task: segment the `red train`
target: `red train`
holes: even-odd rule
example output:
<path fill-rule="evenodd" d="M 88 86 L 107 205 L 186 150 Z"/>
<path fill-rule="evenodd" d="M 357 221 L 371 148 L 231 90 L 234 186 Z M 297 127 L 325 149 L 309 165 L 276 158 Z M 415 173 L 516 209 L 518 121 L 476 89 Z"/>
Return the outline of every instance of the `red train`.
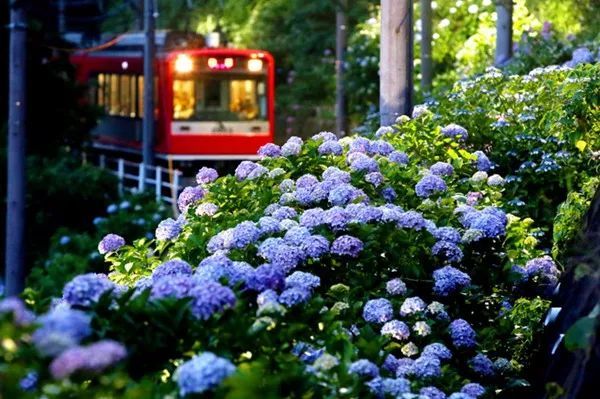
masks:
<path fill-rule="evenodd" d="M 155 67 L 156 103 L 155 116 L 156 128 L 155 149 L 157 158 L 179 161 L 208 160 L 229 160 L 254 158 L 259 147 L 274 140 L 274 59 L 268 52 L 259 50 L 220 48 L 206 48 L 201 37 L 164 32 L 156 32 L 157 53 Z M 77 69 L 77 79 L 90 87 L 89 101 L 105 109 L 105 115 L 93 132 L 94 146 L 99 149 L 141 153 L 143 102 L 143 33 L 121 35 L 112 45 L 98 50 L 75 53 L 70 59 Z"/>

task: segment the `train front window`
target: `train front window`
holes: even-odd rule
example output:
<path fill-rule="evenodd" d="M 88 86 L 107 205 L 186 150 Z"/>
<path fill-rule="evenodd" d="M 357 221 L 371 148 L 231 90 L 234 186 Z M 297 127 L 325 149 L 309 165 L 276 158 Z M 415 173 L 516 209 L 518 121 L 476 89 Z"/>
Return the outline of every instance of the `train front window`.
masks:
<path fill-rule="evenodd" d="M 211 75 L 201 75 L 194 78 L 175 79 L 173 85 L 173 120 L 200 121 L 265 121 L 267 117 L 266 82 L 264 76 L 224 75 L 219 76 Z"/>

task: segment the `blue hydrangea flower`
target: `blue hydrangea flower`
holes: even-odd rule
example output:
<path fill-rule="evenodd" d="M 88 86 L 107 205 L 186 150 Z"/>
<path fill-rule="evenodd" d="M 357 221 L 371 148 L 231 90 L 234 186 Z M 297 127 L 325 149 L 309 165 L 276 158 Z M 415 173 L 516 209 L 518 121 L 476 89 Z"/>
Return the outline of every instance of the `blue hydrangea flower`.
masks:
<path fill-rule="evenodd" d="M 446 399 L 446 394 L 437 388 L 432 386 L 427 386 L 429 387 L 423 387 L 419 392 L 419 394 L 424 396 L 430 399 Z"/>
<path fill-rule="evenodd" d="M 274 290 L 268 289 L 258 294 L 257 297 L 256 301 L 258 306 L 260 307 L 264 306 L 269 303 L 274 303 L 278 302 L 278 295 Z"/>
<path fill-rule="evenodd" d="M 424 347 L 422 352 L 422 356 L 431 356 L 439 358 L 441 360 L 448 360 L 452 358 L 452 354 L 450 350 L 446 346 L 441 343 L 433 343 Z"/>
<path fill-rule="evenodd" d="M 194 393 L 201 393 L 215 388 L 225 379 L 235 372 L 236 368 L 229 360 L 217 356 L 209 352 L 205 352 L 196 356 L 179 366 L 176 370 L 173 379 L 177 382 L 181 396 L 185 396 Z"/>
<path fill-rule="evenodd" d="M 261 235 L 271 234 L 276 233 L 280 231 L 279 220 L 269 216 L 265 216 L 260 218 L 257 224 Z"/>
<path fill-rule="evenodd" d="M 240 261 L 235 261 L 231 263 L 230 267 L 226 269 L 226 274 L 228 281 L 228 285 L 233 286 L 241 282 L 246 283 L 251 276 L 254 272 L 254 268 L 246 262 Z"/>
<path fill-rule="evenodd" d="M 377 377 L 372 380 L 366 383 L 372 393 L 378 398 L 383 398 L 387 395 L 391 395 L 393 397 L 399 397 L 398 395 L 410 392 L 410 381 L 404 378 L 383 378 Z"/>
<path fill-rule="evenodd" d="M 351 222 L 360 223 L 367 223 L 379 220 L 383 212 L 379 208 L 368 205 L 364 203 L 348 204 L 345 209 L 351 217 Z"/>
<path fill-rule="evenodd" d="M 394 151 L 394 147 L 388 142 L 384 140 L 375 140 L 377 141 L 372 141 L 369 146 L 369 153 L 373 154 L 377 154 L 383 156 L 387 156 L 393 152 Z"/>
<path fill-rule="evenodd" d="M 305 288 L 297 286 L 285 289 L 279 296 L 278 301 L 285 306 L 290 307 L 306 302 L 311 297 L 311 291 Z"/>
<path fill-rule="evenodd" d="M 285 244 L 281 244 L 272 249 L 272 254 L 265 258 L 272 264 L 277 267 L 281 269 L 286 273 L 295 268 L 304 258 L 304 254 L 300 248 L 295 246 Z"/>
<path fill-rule="evenodd" d="M 297 179 L 296 182 L 296 187 L 301 189 L 306 188 L 311 188 L 315 186 L 319 183 L 318 178 L 311 174 L 305 174 Z"/>
<path fill-rule="evenodd" d="M 372 172 L 365 175 L 365 181 L 371 184 L 375 187 L 379 187 L 384 181 L 384 176 L 379 172 Z"/>
<path fill-rule="evenodd" d="M 270 289 L 277 290 L 284 286 L 285 274 L 281 268 L 270 264 L 263 264 L 255 269 L 255 271 L 248 281 L 247 286 L 251 289 L 257 291 L 264 291 Z"/>
<path fill-rule="evenodd" d="M 340 183 L 350 183 L 351 179 L 351 175 L 347 172 L 340 169 L 336 167 L 330 166 L 322 174 L 322 178 L 326 181 L 330 181 Z"/>
<path fill-rule="evenodd" d="M 438 241 L 444 241 L 454 243 L 456 244 L 461 242 L 461 235 L 459 231 L 452 227 L 441 227 L 433 229 L 432 234 Z"/>
<path fill-rule="evenodd" d="M 258 165 L 257 163 L 250 161 L 242 161 L 237 167 L 234 173 L 237 180 L 241 181 L 246 179 L 250 174 Z"/>
<path fill-rule="evenodd" d="M 471 359 L 470 364 L 471 368 L 478 374 L 485 377 L 490 377 L 495 374 L 493 362 L 485 355 L 480 353 Z"/>
<path fill-rule="evenodd" d="M 416 230 L 420 230 L 426 227 L 426 222 L 422 214 L 416 211 L 409 211 L 403 212 L 398 215 L 397 224 L 398 228 L 408 228 Z"/>
<path fill-rule="evenodd" d="M 486 172 L 492 169 L 493 168 L 493 164 L 489 159 L 484 152 L 480 151 L 475 151 L 473 154 L 477 157 L 476 164 L 478 170 Z"/>
<path fill-rule="evenodd" d="M 286 206 L 282 206 L 273 212 L 271 216 L 276 219 L 280 221 L 284 219 L 291 219 L 297 217 L 297 213 L 295 209 Z"/>
<path fill-rule="evenodd" d="M 481 231 L 484 236 L 488 238 L 493 238 L 497 237 L 502 236 L 506 233 L 506 224 L 501 218 L 494 214 L 481 212 L 476 212 L 478 213 L 474 213 L 468 227 L 472 229 Z"/>
<path fill-rule="evenodd" d="M 422 198 L 427 198 L 435 194 L 443 192 L 447 190 L 446 182 L 439 177 L 433 174 L 426 174 L 415 186 L 416 195 Z"/>
<path fill-rule="evenodd" d="M 407 357 L 403 358 L 398 359 L 397 363 L 396 374 L 397 377 L 403 377 L 411 375 L 413 372 L 414 360 Z"/>
<path fill-rule="evenodd" d="M 364 137 L 354 137 L 349 146 L 349 152 L 352 153 L 356 152 L 361 153 L 367 153 L 369 150 L 371 144 L 370 140 Z"/>
<path fill-rule="evenodd" d="M 433 292 L 439 296 L 446 297 L 455 293 L 469 286 L 471 282 L 469 275 L 451 266 L 446 266 L 433 272 L 434 285 Z"/>
<path fill-rule="evenodd" d="M 401 296 L 406 294 L 407 290 L 406 284 L 399 278 L 395 278 L 391 280 L 389 280 L 386 284 L 386 290 L 389 295 L 396 296 Z"/>
<path fill-rule="evenodd" d="M 419 104 L 414 106 L 411 115 L 412 118 L 418 118 L 421 116 L 426 115 L 431 113 L 431 112 L 426 104 Z"/>
<path fill-rule="evenodd" d="M 416 359 L 413 365 L 413 373 L 416 377 L 421 378 L 433 378 L 441 376 L 441 363 L 439 357 L 422 355 Z"/>
<path fill-rule="evenodd" d="M 320 277 L 310 273 L 300 271 L 296 271 L 284 279 L 286 288 L 296 287 L 300 287 L 308 290 L 312 290 L 320 286 Z"/>
<path fill-rule="evenodd" d="M 171 218 L 169 218 L 160 222 L 156 229 L 155 234 L 157 240 L 168 241 L 177 238 L 182 231 L 182 225 L 177 221 Z"/>
<path fill-rule="evenodd" d="M 354 258 L 358 257 L 364 246 L 363 242 L 359 239 L 355 237 L 347 235 L 343 235 L 334 240 L 331 246 L 331 253 L 335 255 L 345 256 L 349 256 Z"/>
<path fill-rule="evenodd" d="M 407 165 L 409 162 L 409 158 L 407 154 L 403 152 L 399 151 L 392 151 L 388 156 L 388 160 L 399 165 Z"/>
<path fill-rule="evenodd" d="M 231 248 L 236 248 L 240 249 L 245 247 L 257 241 L 261 234 L 260 230 L 253 222 L 249 221 L 245 221 L 240 223 L 233 229 L 232 234 L 233 235 L 232 239 Z"/>
<path fill-rule="evenodd" d="M 37 385 L 39 377 L 38 373 L 34 371 L 29 371 L 19 382 L 19 386 L 23 391 L 28 392 L 32 391 Z"/>
<path fill-rule="evenodd" d="M 69 348 L 78 344 L 83 339 L 87 337 L 91 334 L 91 317 L 82 311 L 63 307 L 57 307 L 38 318 L 37 323 L 41 326 L 32 334 L 32 341 L 37 350 L 44 356 L 54 356 Z"/>
<path fill-rule="evenodd" d="M 296 142 L 292 142 L 288 141 L 281 148 L 281 155 L 285 157 L 293 156 L 294 155 L 298 155 L 301 150 L 302 146 L 303 145 Z"/>
<path fill-rule="evenodd" d="M 196 187 L 188 186 L 190 187 L 185 187 L 179 196 L 177 201 L 178 207 L 181 212 L 185 212 L 188 207 L 196 202 L 201 200 L 206 194 L 206 191 L 200 186 L 194 186 Z"/>
<path fill-rule="evenodd" d="M 350 364 L 348 371 L 352 374 L 355 374 L 361 377 L 369 377 L 373 378 L 379 376 L 379 370 L 377 365 L 366 359 L 360 359 Z"/>
<path fill-rule="evenodd" d="M 427 306 L 426 313 L 429 315 L 433 316 L 433 318 L 440 320 L 444 320 L 444 321 L 449 319 L 448 315 L 445 309 L 444 305 L 439 302 L 435 301 L 433 301 Z"/>
<path fill-rule="evenodd" d="M 495 174 L 488 177 L 487 184 L 492 187 L 500 187 L 504 185 L 505 183 L 505 179 L 500 176 L 501 175 Z"/>
<path fill-rule="evenodd" d="M 304 240 L 311 235 L 310 231 L 305 227 L 299 226 L 290 228 L 285 234 L 284 237 L 284 241 L 289 244 L 297 246 L 301 245 Z"/>
<path fill-rule="evenodd" d="M 483 395 L 484 395 L 486 391 L 484 387 L 477 383 L 466 383 L 461 389 L 461 393 L 464 393 L 473 397 L 474 398 L 478 398 Z"/>
<path fill-rule="evenodd" d="M 267 157 L 274 157 L 272 158 L 279 157 L 281 154 L 281 147 L 273 143 L 268 143 L 260 147 L 257 153 L 264 158 Z"/>
<path fill-rule="evenodd" d="M 172 259 L 161 264 L 153 271 L 152 275 L 152 279 L 155 281 L 168 276 L 177 275 L 186 275 L 188 276 L 192 274 L 192 269 L 190 265 L 186 262 L 182 260 L 178 259 Z"/>
<path fill-rule="evenodd" d="M 362 153 L 354 153 L 355 155 L 352 160 L 350 164 L 350 170 L 357 172 L 375 172 L 379 171 L 379 167 L 376 160 Z"/>
<path fill-rule="evenodd" d="M 104 293 L 114 289 L 115 287 L 113 282 L 109 280 L 107 276 L 103 274 L 88 273 L 88 274 L 79 275 L 75 277 L 68 283 L 64 286 L 62 298 L 71 305 L 85 306 L 89 306 L 98 301 L 98 300 Z"/>
<path fill-rule="evenodd" d="M 281 208 L 281 205 L 274 203 L 267 206 L 264 211 L 264 215 L 268 216 L 272 216 L 273 213 L 280 208 Z"/>
<path fill-rule="evenodd" d="M 218 252 L 201 261 L 195 271 L 195 276 L 203 279 L 217 281 L 223 277 L 226 277 L 228 274 L 228 270 L 231 268 L 232 262 L 224 253 Z"/>
<path fill-rule="evenodd" d="M 449 176 L 453 174 L 454 170 L 454 169 L 451 164 L 444 162 L 436 162 L 436 163 L 432 165 L 429 169 L 432 174 L 440 176 Z"/>
<path fill-rule="evenodd" d="M 202 184 L 206 184 L 210 183 L 214 181 L 218 178 L 218 173 L 215 169 L 207 167 L 202 167 L 198 172 L 196 176 L 196 180 L 197 184 L 201 185 Z"/>
<path fill-rule="evenodd" d="M 386 187 L 381 190 L 381 194 L 385 201 L 389 203 L 395 201 L 397 198 L 397 194 L 395 190 L 391 187 Z"/>
<path fill-rule="evenodd" d="M 387 204 L 378 208 L 382 211 L 381 220 L 383 223 L 389 222 L 397 222 L 401 219 L 404 212 L 402 208 L 396 205 L 392 204 Z"/>
<path fill-rule="evenodd" d="M 476 343 L 476 333 L 468 322 L 462 319 L 456 319 L 449 325 L 449 330 L 453 345 L 458 349 L 469 349 L 475 347 Z"/>
<path fill-rule="evenodd" d="M 246 179 L 249 180 L 253 180 L 257 179 L 262 176 L 266 175 L 269 173 L 269 169 L 259 164 L 247 175 Z"/>
<path fill-rule="evenodd" d="M 330 249 L 329 241 L 323 236 L 319 235 L 311 235 L 305 239 L 300 246 L 308 258 L 317 259 L 324 255 L 328 253 Z"/>
<path fill-rule="evenodd" d="M 115 341 L 109 340 L 103 340 L 84 347 L 77 346 L 66 350 L 53 360 L 49 367 L 50 373 L 54 379 L 63 379 L 77 372 L 98 373 L 118 362 L 124 358 L 127 353 L 125 347 L 121 344 Z"/>
<path fill-rule="evenodd" d="M 373 299 L 366 302 L 363 309 L 363 319 L 368 322 L 373 323 L 382 324 L 392 320 L 393 316 L 393 308 L 391 302 L 383 298 Z"/>
<path fill-rule="evenodd" d="M 323 219 L 324 223 L 330 226 L 334 231 L 344 230 L 347 226 L 351 219 L 351 214 L 343 208 L 335 206 L 323 212 Z"/>
<path fill-rule="evenodd" d="M 452 393 L 449 397 L 448 395 L 448 399 L 474 399 L 473 397 L 467 394 L 460 392 L 454 392 L 456 393 Z"/>
<path fill-rule="evenodd" d="M 182 275 L 172 275 L 154 282 L 151 291 L 151 296 L 153 299 L 174 298 L 180 299 L 189 296 L 189 292 L 195 284 L 194 280 L 188 276 Z"/>
<path fill-rule="evenodd" d="M 397 340 L 406 340 L 410 335 L 410 330 L 408 326 L 404 322 L 397 320 L 392 320 L 385 323 L 381 330 L 381 335 L 387 336 L 391 336 Z"/>
<path fill-rule="evenodd" d="M 98 249 L 99 253 L 103 255 L 111 252 L 115 252 L 125 244 L 125 239 L 117 234 L 109 234 L 105 236 L 101 240 L 98 245 Z"/>
<path fill-rule="evenodd" d="M 544 294 L 547 295 L 551 294 L 559 280 L 560 275 L 561 273 L 550 256 L 546 255 L 545 256 L 529 260 L 524 267 L 524 278 L 537 284 L 539 284 L 540 288 L 539 291 Z"/>
<path fill-rule="evenodd" d="M 394 355 L 390 354 L 388 354 L 385 359 L 384 362 L 381 367 L 386 371 L 387 371 L 393 375 L 395 375 L 398 367 L 398 360 Z"/>
<path fill-rule="evenodd" d="M 213 203 L 208 202 L 204 202 L 199 205 L 196 209 L 195 214 L 198 216 L 214 216 L 217 212 L 219 208 L 218 207 L 218 206 Z"/>
<path fill-rule="evenodd" d="M 335 206 L 342 206 L 347 204 L 361 197 L 366 197 L 363 191 L 349 184 L 342 183 L 336 186 L 329 192 L 328 199 L 329 203 Z"/>
<path fill-rule="evenodd" d="M 468 138 L 468 134 L 467 130 L 463 127 L 457 124 L 452 123 L 447 125 L 441 129 L 441 133 L 446 137 L 457 139 L 459 141 L 466 141 Z"/>
<path fill-rule="evenodd" d="M 391 126 L 380 126 L 375 133 L 375 137 L 381 137 L 386 134 L 395 132 Z"/>
<path fill-rule="evenodd" d="M 204 280 L 194 280 L 195 284 L 189 291 L 189 295 L 192 299 L 190 306 L 193 315 L 202 320 L 207 320 L 214 314 L 222 311 L 235 305 L 236 299 L 234 292 L 229 288 L 222 285 L 216 282 Z"/>
<path fill-rule="evenodd" d="M 405 299 L 400 309 L 400 316 L 406 316 L 418 313 L 425 311 L 427 306 L 425 302 L 419 297 L 410 297 Z"/>
<path fill-rule="evenodd" d="M 342 155 L 343 151 L 343 149 L 341 145 L 336 141 L 324 141 L 318 148 L 318 153 L 322 155 Z"/>
<path fill-rule="evenodd" d="M 292 349 L 292 354 L 298 357 L 302 361 L 307 364 L 311 364 L 315 362 L 325 352 L 324 348 L 315 348 L 314 346 L 304 342 L 298 342 Z"/>
<path fill-rule="evenodd" d="M 334 133 L 327 131 L 322 131 L 317 134 L 313 135 L 312 138 L 314 140 L 322 140 L 326 142 L 327 141 L 332 141 L 336 140 L 337 142 L 337 137 Z"/>
<path fill-rule="evenodd" d="M 324 210 L 321 208 L 312 208 L 304 211 L 300 217 L 299 220 L 300 225 L 309 228 L 313 228 L 323 223 L 323 216 Z"/>

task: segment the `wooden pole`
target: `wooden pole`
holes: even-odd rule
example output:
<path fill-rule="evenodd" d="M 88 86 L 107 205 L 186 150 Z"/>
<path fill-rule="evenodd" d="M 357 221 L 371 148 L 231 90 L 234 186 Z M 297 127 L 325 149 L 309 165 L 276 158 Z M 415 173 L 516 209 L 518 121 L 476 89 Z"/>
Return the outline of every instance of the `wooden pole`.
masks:
<path fill-rule="evenodd" d="M 336 59 L 335 63 L 336 77 L 336 134 L 343 137 L 347 132 L 347 108 L 344 77 L 345 69 L 345 56 L 347 44 L 347 0 L 340 0 L 338 6 L 336 14 Z"/>
<path fill-rule="evenodd" d="M 432 17 L 431 0 L 420 0 L 421 28 L 421 88 L 424 93 L 430 92 L 431 90 L 433 76 L 432 45 Z"/>
<path fill-rule="evenodd" d="M 5 266 L 6 292 L 7 296 L 17 295 L 23 290 L 25 274 L 25 248 L 24 244 L 25 234 L 25 188 L 26 180 L 25 157 L 25 148 L 26 132 L 25 128 L 26 94 L 26 17 L 22 1 L 12 1 L 10 5 L 10 44 L 9 57 L 9 97 L 7 171 L 6 244 Z"/>
<path fill-rule="evenodd" d="M 381 0 L 381 32 L 380 55 L 380 117 L 382 126 L 387 126 L 393 124 L 398 116 L 410 114 L 412 106 L 412 92 L 413 88 L 412 73 L 413 64 L 412 17 L 412 0 Z"/>

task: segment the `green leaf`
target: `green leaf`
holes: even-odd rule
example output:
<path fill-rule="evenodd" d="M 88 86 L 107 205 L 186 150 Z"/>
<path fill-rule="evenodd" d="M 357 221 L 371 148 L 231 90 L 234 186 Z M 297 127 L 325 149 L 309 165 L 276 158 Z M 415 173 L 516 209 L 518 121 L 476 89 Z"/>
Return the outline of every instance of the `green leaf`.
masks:
<path fill-rule="evenodd" d="M 565 335 L 565 347 L 570 351 L 575 351 L 579 349 L 586 349 L 590 347 L 592 338 L 595 334 L 597 319 L 593 317 L 586 316 L 576 321 L 567 331 Z"/>

